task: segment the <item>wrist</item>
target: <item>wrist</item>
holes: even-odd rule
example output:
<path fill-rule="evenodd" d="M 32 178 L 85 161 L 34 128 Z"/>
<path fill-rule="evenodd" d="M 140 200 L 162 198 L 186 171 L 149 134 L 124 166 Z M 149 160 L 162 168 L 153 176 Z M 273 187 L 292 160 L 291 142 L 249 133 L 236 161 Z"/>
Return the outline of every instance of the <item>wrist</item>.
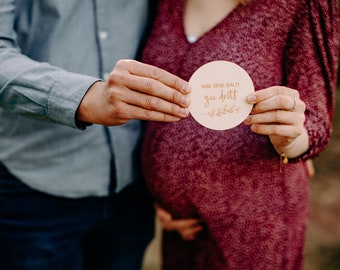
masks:
<path fill-rule="evenodd" d="M 278 146 L 274 144 L 273 143 L 274 148 L 279 155 L 285 154 L 284 155 L 285 157 L 290 158 L 295 158 L 301 155 L 307 151 L 309 147 L 309 136 L 307 130 L 304 128 L 302 133 L 291 142 L 287 145 L 283 146 Z"/>
<path fill-rule="evenodd" d="M 96 91 L 97 93 L 98 88 L 102 87 L 103 82 L 99 81 L 97 81 L 91 85 L 85 94 L 80 103 L 76 112 L 75 119 L 78 127 L 82 127 L 90 125 L 95 122 L 93 117 L 95 116 L 95 112 L 94 109 L 96 105 L 95 102 L 99 98 L 95 96 Z"/>

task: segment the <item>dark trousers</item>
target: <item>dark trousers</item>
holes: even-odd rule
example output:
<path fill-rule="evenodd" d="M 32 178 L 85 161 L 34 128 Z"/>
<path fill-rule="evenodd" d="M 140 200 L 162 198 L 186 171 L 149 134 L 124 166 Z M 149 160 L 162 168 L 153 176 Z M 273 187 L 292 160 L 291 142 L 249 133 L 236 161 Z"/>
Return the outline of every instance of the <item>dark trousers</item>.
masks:
<path fill-rule="evenodd" d="M 33 190 L 21 182 L 12 175 L 0 163 L 0 270 L 117 270 L 135 270 L 140 269 L 145 249 L 153 236 L 154 218 L 152 199 L 146 190 L 142 181 L 128 187 L 117 195 L 102 198 L 92 197 L 77 199 L 70 199 L 52 196 Z"/>

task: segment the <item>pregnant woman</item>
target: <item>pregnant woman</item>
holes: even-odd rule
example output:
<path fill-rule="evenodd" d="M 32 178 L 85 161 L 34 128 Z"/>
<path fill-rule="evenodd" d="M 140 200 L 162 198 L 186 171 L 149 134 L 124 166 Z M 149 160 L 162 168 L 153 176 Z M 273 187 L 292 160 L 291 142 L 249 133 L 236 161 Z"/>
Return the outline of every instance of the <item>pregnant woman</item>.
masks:
<path fill-rule="evenodd" d="M 200 125 L 191 116 L 176 123 L 147 122 L 143 147 L 143 165 L 147 183 L 158 205 L 168 211 L 175 218 L 197 218 L 201 220 L 205 228 L 193 241 L 185 241 L 175 232 L 165 232 L 163 240 L 163 269 L 175 270 L 260 269 L 303 269 L 304 244 L 309 205 L 307 159 L 313 158 L 322 152 L 329 141 L 333 117 L 338 47 L 338 9 L 336 0 L 253 0 L 249 1 L 219 0 L 161 0 L 154 27 L 143 54 L 143 62 L 161 67 L 186 80 L 202 65 L 215 60 L 226 60 L 237 64 L 247 71 L 253 81 L 256 91 L 247 97 L 247 102 L 254 105 L 251 113 L 243 123 L 231 129 L 220 131 L 212 130 Z"/>

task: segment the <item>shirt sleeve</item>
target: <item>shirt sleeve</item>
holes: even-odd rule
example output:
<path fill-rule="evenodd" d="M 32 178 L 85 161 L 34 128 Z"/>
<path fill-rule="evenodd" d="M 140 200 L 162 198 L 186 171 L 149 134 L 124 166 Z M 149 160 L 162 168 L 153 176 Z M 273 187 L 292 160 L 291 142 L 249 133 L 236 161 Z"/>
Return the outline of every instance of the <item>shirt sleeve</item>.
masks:
<path fill-rule="evenodd" d="M 308 132 L 310 139 L 310 149 L 301 157 L 304 159 L 312 158 L 320 154 L 326 147 L 330 139 L 332 130 L 332 124 L 334 116 L 336 80 L 337 75 L 338 53 L 338 25 L 339 21 L 338 6 L 337 0 L 308 0 L 302 1 L 293 26 L 287 44 L 284 66 L 286 71 L 286 85 L 299 91 L 300 97 L 306 104 L 306 117 L 305 126 Z"/>
<path fill-rule="evenodd" d="M 86 92 L 93 83 L 99 79 L 94 77 L 68 72 L 62 69 L 46 63 L 37 62 L 22 54 L 17 44 L 17 37 L 14 29 L 15 13 L 15 0 L 2 0 L 0 3 L 0 107 L 10 112 L 24 116 L 51 122 L 55 122 L 76 128 L 78 128 L 75 117 L 77 109 L 82 99 Z"/>

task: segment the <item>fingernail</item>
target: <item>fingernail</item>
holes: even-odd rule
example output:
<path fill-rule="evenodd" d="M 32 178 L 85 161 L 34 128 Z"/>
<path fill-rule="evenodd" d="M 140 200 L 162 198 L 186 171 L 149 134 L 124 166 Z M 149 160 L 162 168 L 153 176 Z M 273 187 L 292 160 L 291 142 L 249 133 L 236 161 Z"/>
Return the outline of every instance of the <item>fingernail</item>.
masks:
<path fill-rule="evenodd" d="M 181 99 L 181 104 L 184 106 L 188 106 L 190 103 L 190 98 L 187 96 L 182 96 Z"/>
<path fill-rule="evenodd" d="M 252 94 L 254 95 L 251 95 L 247 97 L 247 101 L 250 103 L 256 103 L 257 102 L 257 98 L 256 95 Z"/>
<path fill-rule="evenodd" d="M 182 87 L 182 89 L 184 93 L 189 93 L 191 91 L 191 87 L 188 83 L 184 83 Z"/>
<path fill-rule="evenodd" d="M 251 116 L 248 116 L 244 121 L 245 124 L 250 124 L 251 122 Z"/>
<path fill-rule="evenodd" d="M 180 114 L 183 116 L 187 116 L 189 113 L 189 109 L 187 108 L 180 108 Z"/>

